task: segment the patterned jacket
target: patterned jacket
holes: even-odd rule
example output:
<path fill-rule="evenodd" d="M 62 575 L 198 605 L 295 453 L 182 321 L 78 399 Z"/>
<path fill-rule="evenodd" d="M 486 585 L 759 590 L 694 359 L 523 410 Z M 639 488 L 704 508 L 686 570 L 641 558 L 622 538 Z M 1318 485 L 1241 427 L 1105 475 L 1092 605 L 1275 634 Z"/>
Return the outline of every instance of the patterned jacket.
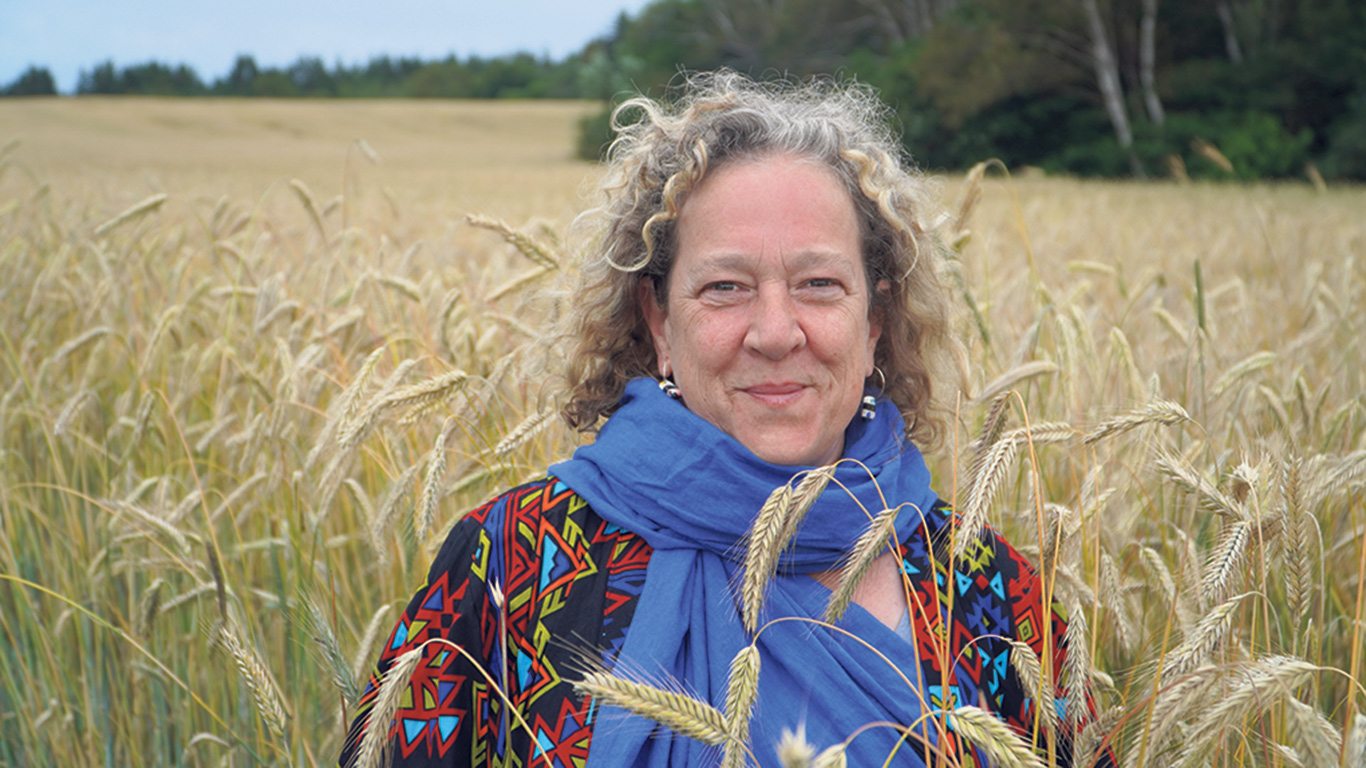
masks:
<path fill-rule="evenodd" d="M 379 680 L 401 654 L 425 643 L 422 660 L 407 685 L 389 730 L 395 766 L 584 766 L 595 728 L 593 701 L 580 698 L 571 687 L 588 653 L 611 669 L 629 631 L 652 550 L 639 536 L 604 521 L 564 483 L 549 477 L 508 491 L 471 512 L 452 529 L 429 573 L 387 641 L 363 695 L 341 757 L 343 767 L 353 762 L 376 698 Z M 1044 611 L 1042 583 L 1025 559 L 1000 537 L 989 531 L 950 571 L 948 551 L 949 510 L 941 504 L 927 517 L 926 525 L 901 548 L 902 567 L 910 588 L 912 629 L 918 645 L 925 699 L 935 708 L 977 704 L 993 711 L 1044 755 L 1047 737 L 1035 735 L 1036 703 L 1009 662 L 1012 639 L 1026 643 L 1038 654 L 1053 647 L 1052 670 L 1063 669 L 1065 620 L 1058 610 Z M 965 768 L 989 764 L 950 732 L 939 746 Z M 1058 765 L 1070 765 L 1067 737 L 1054 744 Z M 1061 714 L 1064 698 L 1047 704 Z"/>

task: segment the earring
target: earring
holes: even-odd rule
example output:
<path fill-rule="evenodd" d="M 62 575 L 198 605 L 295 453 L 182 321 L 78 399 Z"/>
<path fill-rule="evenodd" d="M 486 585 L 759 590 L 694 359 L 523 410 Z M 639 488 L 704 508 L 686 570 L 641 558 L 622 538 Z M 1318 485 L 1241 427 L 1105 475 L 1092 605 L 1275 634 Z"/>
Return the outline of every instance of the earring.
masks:
<path fill-rule="evenodd" d="M 674 400 L 682 400 L 682 393 L 679 387 L 674 383 L 670 377 L 664 376 L 658 383 L 659 388 L 669 397 Z"/>
<path fill-rule="evenodd" d="M 860 418 L 866 421 L 870 421 L 875 417 L 877 408 L 876 397 L 870 394 L 862 397 L 859 413 Z"/>
<path fill-rule="evenodd" d="M 868 422 L 876 416 L 877 404 L 876 396 L 872 394 L 866 394 L 860 401 L 859 417 Z M 881 392 L 885 390 L 886 383 L 885 376 L 879 368 L 875 366 L 875 371 L 880 377 L 882 384 L 878 391 Z"/>

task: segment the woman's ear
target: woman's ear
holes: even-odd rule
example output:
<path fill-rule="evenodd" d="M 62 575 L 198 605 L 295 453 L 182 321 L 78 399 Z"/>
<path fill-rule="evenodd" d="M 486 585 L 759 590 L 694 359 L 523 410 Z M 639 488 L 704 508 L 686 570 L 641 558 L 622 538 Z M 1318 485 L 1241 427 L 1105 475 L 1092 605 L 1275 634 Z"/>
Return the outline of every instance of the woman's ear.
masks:
<path fill-rule="evenodd" d="M 869 338 L 867 348 L 867 352 L 869 363 L 867 374 L 871 377 L 876 347 L 882 331 L 885 311 L 883 308 L 890 293 L 890 283 L 884 279 L 878 281 L 874 289 L 876 295 L 872 297 L 869 319 Z"/>
<path fill-rule="evenodd" d="M 650 278 L 643 278 L 638 284 L 638 300 L 642 314 L 649 329 L 656 354 L 658 371 L 661 376 L 668 376 L 671 366 L 665 323 L 667 316 L 666 309 L 657 301 L 654 280 Z"/>

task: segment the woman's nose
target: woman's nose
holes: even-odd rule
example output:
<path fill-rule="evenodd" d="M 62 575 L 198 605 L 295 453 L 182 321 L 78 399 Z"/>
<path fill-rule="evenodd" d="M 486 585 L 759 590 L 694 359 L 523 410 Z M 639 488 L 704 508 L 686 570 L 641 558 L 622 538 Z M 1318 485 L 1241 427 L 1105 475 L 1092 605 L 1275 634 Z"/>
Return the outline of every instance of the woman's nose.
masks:
<path fill-rule="evenodd" d="M 747 348 L 767 358 L 775 360 L 780 359 L 805 344 L 805 334 L 793 298 L 786 289 L 771 288 L 766 290 L 761 288 L 757 299 L 753 305 L 754 309 L 745 341 Z"/>

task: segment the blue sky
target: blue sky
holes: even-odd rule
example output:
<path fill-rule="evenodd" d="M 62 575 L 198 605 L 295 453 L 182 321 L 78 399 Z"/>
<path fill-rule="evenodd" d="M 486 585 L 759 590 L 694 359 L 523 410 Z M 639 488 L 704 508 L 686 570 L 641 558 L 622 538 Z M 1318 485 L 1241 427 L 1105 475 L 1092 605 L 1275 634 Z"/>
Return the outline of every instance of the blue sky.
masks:
<path fill-rule="evenodd" d="M 324 3 L 301 0 L 235 0 L 229 3 L 158 0 L 0 0 L 0 85 L 10 83 L 31 64 L 50 68 L 62 93 L 74 92 L 79 71 L 109 59 L 121 67 L 154 59 L 168 64 L 189 63 L 206 82 L 225 75 L 239 53 L 251 53 L 262 66 L 288 65 L 302 55 L 320 56 L 326 63 L 360 64 L 379 54 L 436 58 L 452 53 L 462 57 L 474 54 L 493 56 L 522 50 L 562 58 L 593 38 L 610 32 L 619 12 L 635 13 L 648 0 L 334 0 Z"/>

